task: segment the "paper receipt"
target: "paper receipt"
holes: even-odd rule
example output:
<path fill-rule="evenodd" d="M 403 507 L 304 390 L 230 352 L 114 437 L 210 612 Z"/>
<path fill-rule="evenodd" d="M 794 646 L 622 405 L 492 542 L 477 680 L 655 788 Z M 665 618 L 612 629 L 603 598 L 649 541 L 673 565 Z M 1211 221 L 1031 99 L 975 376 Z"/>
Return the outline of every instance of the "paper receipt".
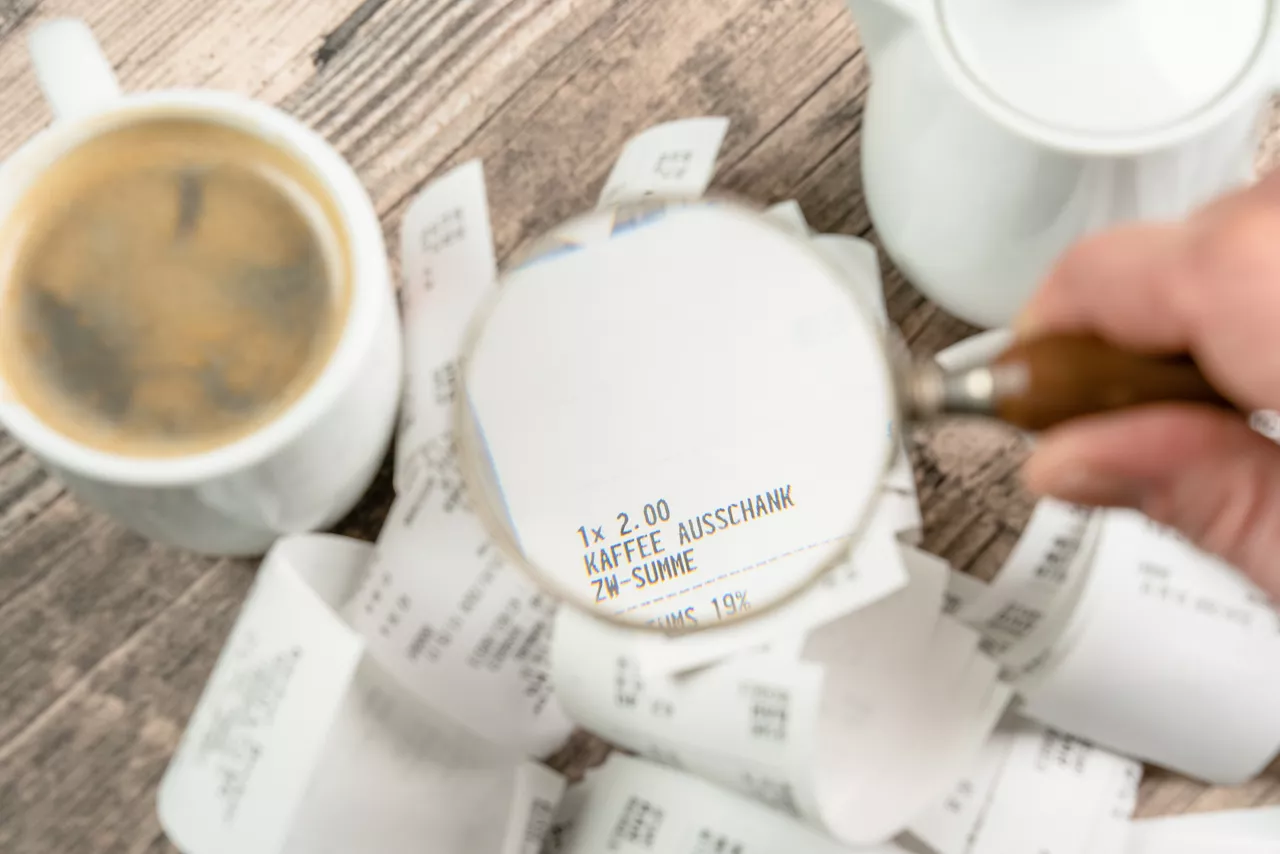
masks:
<path fill-rule="evenodd" d="M 365 656 L 363 640 L 337 614 L 371 557 L 368 545 L 333 536 L 309 535 L 282 539 L 264 559 L 257 578 L 160 786 L 159 817 L 168 836 L 185 854 L 253 854 L 343 852 L 356 848 L 390 854 L 419 852 L 423 843 L 440 852 L 521 851 L 528 824 L 558 801 L 564 780 L 546 768 L 511 756 L 418 704 Z"/>
<path fill-rule="evenodd" d="M 459 391 L 458 360 L 466 327 L 477 307 L 495 289 L 497 273 L 482 165 L 471 160 L 429 185 L 410 205 L 401 227 L 402 313 L 406 370 L 396 447 L 394 479 L 397 492 L 408 491 L 431 457 L 440 455 L 452 431 L 454 406 Z"/>
<path fill-rule="evenodd" d="M 812 854 L 835 854 L 851 850 L 795 820 L 703 780 L 635 758 L 614 754 L 600 767 L 589 772 L 584 781 L 569 789 L 549 837 L 546 854 L 599 854 L 604 851 L 625 854 L 767 854 L 790 851 Z M 857 849 L 868 854 L 896 854 L 902 850 L 890 844 Z"/>
<path fill-rule="evenodd" d="M 1085 741 L 1009 715 L 986 744 L 970 769 L 961 776 L 944 798 L 912 821 L 909 833 L 939 854 L 1003 854 L 1027 850 L 1039 854 L 1126 854 L 1128 823 L 1136 802 L 1142 764 L 1097 747 Z"/>
<path fill-rule="evenodd" d="M 1272 712 L 1280 706 L 1280 613 L 1265 595 L 1234 569 L 1191 546 L 1172 532 L 1131 511 L 1109 511 L 1105 514 L 1087 587 L 1073 617 L 1075 632 L 1069 629 L 1059 661 L 1026 692 L 1025 713 L 1048 724 L 1190 776 L 1222 784 L 1240 783 L 1256 775 L 1280 750 L 1280 717 Z"/>
<path fill-rule="evenodd" d="M 652 127 L 629 140 L 620 154 L 602 190 L 599 201 L 601 208 L 653 196 L 664 198 L 695 198 L 702 195 L 714 174 L 716 159 L 728 126 L 728 120 L 721 117 L 704 117 L 674 121 Z"/>
<path fill-rule="evenodd" d="M 566 711 L 582 725 L 650 759 L 694 773 L 826 830 L 845 843 L 868 844 L 886 841 L 966 768 L 1008 702 L 1008 689 L 998 684 L 996 664 L 977 651 L 978 634 L 939 614 L 947 566 L 913 551 L 906 556 L 913 582 L 875 604 L 825 624 L 799 645 L 785 644 L 736 655 L 713 666 L 672 678 L 645 667 L 644 648 L 635 632 L 606 625 L 567 608 L 558 615 L 553 650 L 553 678 Z"/>
<path fill-rule="evenodd" d="M 406 398 L 396 466 L 397 498 L 379 538 L 362 586 L 342 614 L 366 638 L 369 654 L 426 704 L 487 739 L 524 754 L 543 755 L 567 738 L 571 727 L 556 704 L 547 677 L 546 653 L 554 601 L 537 589 L 521 571 L 506 564 L 478 517 L 474 515 L 459 466 L 454 432 L 458 387 L 457 363 L 463 332 L 478 304 L 494 288 L 495 266 L 483 172 L 475 160 L 455 169 L 427 188 L 411 205 L 402 228 L 406 341 Z"/>

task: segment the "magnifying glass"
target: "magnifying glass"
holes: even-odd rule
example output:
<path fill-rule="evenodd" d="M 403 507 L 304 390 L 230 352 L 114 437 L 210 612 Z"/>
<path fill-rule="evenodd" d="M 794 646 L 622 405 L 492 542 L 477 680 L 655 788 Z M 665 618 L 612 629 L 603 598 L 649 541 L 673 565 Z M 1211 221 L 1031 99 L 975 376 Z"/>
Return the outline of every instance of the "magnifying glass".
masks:
<path fill-rule="evenodd" d="M 1190 400 L 1230 407 L 1189 360 L 1132 355 L 1086 337 L 1059 337 L 1015 344 L 992 364 L 948 374 L 931 362 L 912 363 L 844 276 L 805 240 L 736 199 L 647 199 L 574 218 L 535 241 L 506 269 L 492 298 L 478 310 L 463 346 L 457 432 L 461 465 L 476 510 L 502 549 L 541 586 L 564 602 L 606 621 L 671 633 L 714 629 L 782 607 L 849 554 L 871 516 L 904 422 L 954 413 L 984 414 L 1033 431 L 1077 415 L 1157 400 Z"/>

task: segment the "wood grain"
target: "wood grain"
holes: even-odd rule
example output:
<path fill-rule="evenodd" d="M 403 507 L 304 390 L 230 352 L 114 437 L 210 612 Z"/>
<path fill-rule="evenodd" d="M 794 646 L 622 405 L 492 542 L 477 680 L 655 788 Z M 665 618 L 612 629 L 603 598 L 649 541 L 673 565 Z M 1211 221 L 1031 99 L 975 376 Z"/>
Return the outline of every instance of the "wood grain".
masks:
<path fill-rule="evenodd" d="M 498 252 L 503 257 L 547 226 L 592 204 L 620 145 L 636 131 L 668 118 L 712 114 L 732 119 L 715 187 L 766 202 L 797 198 L 815 229 L 874 237 L 862 198 L 858 168 L 861 104 L 870 77 L 850 18 L 839 0 L 362 0 L 0 0 L 0 156 L 6 156 L 50 119 L 26 62 L 24 40 L 35 20 L 70 14 L 91 22 L 126 89 L 212 85 L 275 102 L 324 133 L 354 165 L 371 193 L 392 248 L 407 201 L 433 176 L 472 157 L 484 158 Z M 8 437 L 0 433 L 0 784 L 0 850 L 15 853 L 171 851 L 154 819 L 154 789 L 253 576 L 249 563 L 194 558 L 143 541 L 82 507 Z M 1023 449 L 1016 438 L 990 427 L 956 424 L 917 433 L 912 449 L 926 522 L 926 545 L 973 572 L 989 575 L 1007 553 L 1032 506 L 1015 478 Z M 1234 789 L 1204 787 L 1160 772 L 1149 772 L 1142 789 L 1142 815 L 1280 802 L 1280 767 Z M 973 331 L 928 304 L 885 262 L 890 313 L 915 351 L 929 354 Z M 392 493 L 386 473 L 338 530 L 371 539 L 382 522 Z M 601 759 L 604 745 L 581 733 L 554 760 L 572 773 Z M 1275 125 L 1260 156 L 1270 162 L 1280 137 Z"/>

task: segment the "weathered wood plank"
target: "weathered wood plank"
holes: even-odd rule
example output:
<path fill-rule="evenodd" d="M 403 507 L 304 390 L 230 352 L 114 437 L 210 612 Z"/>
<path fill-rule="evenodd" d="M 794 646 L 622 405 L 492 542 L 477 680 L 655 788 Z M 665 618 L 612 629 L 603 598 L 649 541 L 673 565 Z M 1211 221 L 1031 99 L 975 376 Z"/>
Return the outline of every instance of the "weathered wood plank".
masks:
<path fill-rule="evenodd" d="M 50 120 L 50 113 L 41 98 L 26 53 L 26 35 L 37 21 L 63 16 L 83 19 L 92 27 L 125 90 L 206 86 L 277 101 L 313 73 L 312 53 L 319 47 L 326 31 L 339 25 L 344 17 L 359 5 L 359 0 L 219 0 L 201 3 L 173 0 L 12 0 L 9 5 L 24 11 L 10 17 L 0 8 L 0 93 L 3 97 L 5 121 L 0 127 L 0 157 L 5 157 Z"/>
<path fill-rule="evenodd" d="M 62 498 L 33 525 L 20 530 L 5 542 L 5 557 L 36 580 L 0 604 L 0 678 L 6 688 L 0 698 L 0 751 L 32 725 L 62 694 L 95 669 L 117 647 L 171 605 L 196 580 L 207 573 L 226 571 L 226 565 L 165 548 L 123 531 L 102 516 L 85 511 L 69 498 Z"/>
<path fill-rule="evenodd" d="M 192 583 L 158 616 L 123 638 L 112 640 L 113 650 L 88 677 L 63 686 L 63 692 L 32 727 L 0 748 L 0 849 L 11 854 L 48 854 L 52 852 L 126 852 L 146 850 L 173 851 L 167 842 L 156 843 L 161 834 L 155 814 L 154 794 L 165 767 L 252 578 L 252 571 L 244 565 L 225 565 Z"/>

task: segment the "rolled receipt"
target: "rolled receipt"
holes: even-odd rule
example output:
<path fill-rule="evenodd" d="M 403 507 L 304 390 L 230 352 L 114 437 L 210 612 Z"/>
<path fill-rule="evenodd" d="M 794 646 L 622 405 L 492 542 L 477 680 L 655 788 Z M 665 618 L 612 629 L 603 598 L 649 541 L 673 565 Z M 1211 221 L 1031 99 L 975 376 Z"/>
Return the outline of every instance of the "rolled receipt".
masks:
<path fill-rule="evenodd" d="M 927 806 L 967 766 L 1003 710 L 1010 694 L 997 680 L 996 664 L 977 652 L 977 634 L 938 614 L 947 567 L 926 561 L 916 568 L 917 581 L 881 602 L 833 622 L 785 650 L 799 650 L 801 659 L 774 649 L 736 655 L 716 665 L 674 679 L 648 671 L 636 653 L 637 633 L 599 623 L 568 608 L 558 615 L 553 650 L 553 677 L 566 710 L 580 724 L 645 757 L 697 774 L 820 827 L 847 843 L 876 844 L 895 835 L 915 812 Z"/>
<path fill-rule="evenodd" d="M 1062 657 L 1026 691 L 1025 713 L 1038 720 L 1131 755 L 1219 785 L 1240 783 L 1260 773 L 1280 747 L 1280 613 L 1265 595 L 1234 569 L 1136 512 L 1106 511 L 1087 585 L 1067 633 Z"/>
<path fill-rule="evenodd" d="M 431 456 L 442 453 L 441 445 L 449 445 L 458 390 L 458 361 L 464 333 L 474 311 L 496 285 L 496 265 L 482 164 L 473 159 L 430 184 L 411 204 L 401 225 L 401 291 L 405 355 L 405 380 L 395 458 L 394 481 L 398 493 L 409 490 Z"/>
<path fill-rule="evenodd" d="M 1126 854 L 1129 820 L 1135 806 L 1141 771 L 1140 763 L 1010 714 L 983 748 L 973 765 L 958 779 L 944 798 L 911 821 L 910 834 L 938 854 L 1003 854 L 1020 850 L 1042 854 Z"/>
<path fill-rule="evenodd" d="M 954 583 L 955 615 L 984 635 L 983 646 L 1002 663 L 1005 677 L 1016 683 L 1026 716 L 1102 746 L 1215 784 L 1237 784 L 1256 776 L 1280 751 L 1280 690 L 1280 609 L 1238 571 L 1137 512 L 1124 510 L 1087 511 L 1050 501 L 1042 501 L 1004 569 L 990 585 L 977 589 L 970 583 Z M 981 358 L 1006 332 L 965 341 L 947 353 L 947 364 Z"/>
<path fill-rule="evenodd" d="M 1042 500 L 1004 568 L 989 586 L 953 582 L 956 616 L 983 634 L 983 647 L 1002 663 L 1004 676 L 1017 686 L 1026 716 L 1111 749 L 1199 778 L 1221 784 L 1239 783 L 1256 775 L 1280 751 L 1280 719 L 1268 712 L 1280 705 L 1280 613 L 1238 572 L 1137 513 L 1117 510 L 1086 513 L 1075 507 Z"/>
<path fill-rule="evenodd" d="M 785 851 L 826 854 L 852 851 L 837 842 L 792 819 L 706 781 L 640 759 L 614 754 L 601 766 L 588 772 L 584 780 L 568 790 L 550 835 L 545 854 L 599 854 L 606 851 L 621 854 L 650 854 L 657 851 L 684 854 L 771 854 Z M 888 844 L 856 849 L 867 854 L 898 854 L 902 849 Z"/>
<path fill-rule="evenodd" d="M 485 739 L 505 746 L 515 754 L 544 756 L 564 742 L 572 728 L 556 700 L 548 676 L 548 651 L 555 601 L 504 560 L 477 518 L 466 508 L 460 478 L 451 462 L 432 467 L 417 479 L 411 492 L 399 495 L 380 535 L 363 584 L 342 611 L 349 623 L 367 637 L 369 654 L 423 703 Z"/>
<path fill-rule="evenodd" d="M 281 539 L 267 555 L 159 788 L 158 815 L 167 835 L 184 854 L 263 854 L 371 850 L 386 854 L 420 851 L 424 845 L 441 852 L 499 851 L 523 854 L 526 834 L 559 798 L 564 781 L 545 767 L 514 759 L 408 698 L 364 653 L 364 639 L 337 615 L 372 554 L 368 545 L 337 536 L 307 535 Z"/>
<path fill-rule="evenodd" d="M 396 463 L 397 498 L 381 533 L 361 588 L 342 609 L 345 620 L 367 639 L 368 653 L 422 702 L 469 730 L 518 754 L 545 755 L 566 740 L 571 726 L 556 704 L 545 669 L 553 602 L 517 569 L 506 564 L 472 509 L 458 466 L 453 420 L 458 394 L 457 360 L 464 330 L 479 303 L 494 288 L 495 266 L 483 171 L 478 161 L 469 161 L 428 186 L 412 203 L 402 226 L 407 383 Z"/>
<path fill-rule="evenodd" d="M 983 633 L 983 648 L 1002 664 L 1005 678 L 1024 687 L 1062 650 L 1062 639 L 1092 567 L 1091 560 L 1101 517 L 1080 506 L 1044 498 L 1036 506 L 1018 542 L 994 580 L 977 591 L 971 582 L 952 582 L 964 602 L 956 607 L 956 617 Z"/>

